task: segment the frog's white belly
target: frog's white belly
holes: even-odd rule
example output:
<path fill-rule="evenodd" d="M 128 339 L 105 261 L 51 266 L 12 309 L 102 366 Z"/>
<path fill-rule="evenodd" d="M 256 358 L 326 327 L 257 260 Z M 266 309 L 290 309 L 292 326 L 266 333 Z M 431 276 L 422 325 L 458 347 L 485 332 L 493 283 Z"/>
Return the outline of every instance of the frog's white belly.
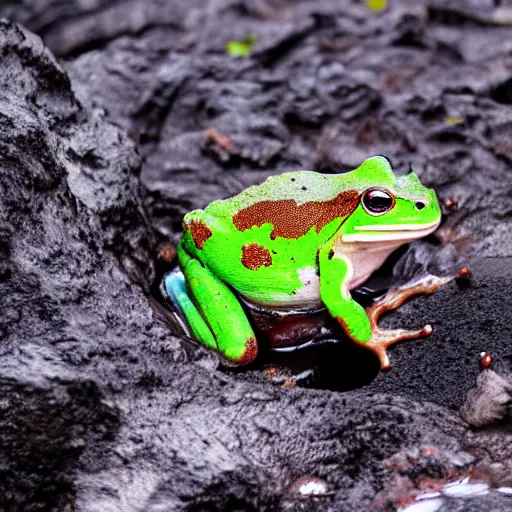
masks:
<path fill-rule="evenodd" d="M 372 273 L 379 268 L 380 268 L 389 255 L 397 246 L 390 248 L 385 248 L 381 250 L 361 250 L 353 253 L 343 254 L 352 264 L 352 274 L 348 283 L 347 284 L 347 289 L 351 290 L 358 287 L 368 280 Z"/>
<path fill-rule="evenodd" d="M 295 294 L 290 297 L 294 305 L 302 307 L 313 307 L 318 305 L 321 303 L 320 296 L 320 282 L 317 270 L 315 267 L 306 267 L 306 268 L 298 270 L 299 279 L 303 284 L 303 286 L 295 291 Z"/>
<path fill-rule="evenodd" d="M 336 256 L 344 259 L 351 265 L 351 270 L 344 284 L 345 289 L 350 290 L 358 287 L 368 280 L 370 276 L 376 269 L 380 268 L 389 255 L 399 244 L 390 244 L 377 250 L 374 244 L 369 244 L 361 243 L 354 247 L 355 250 L 348 252 L 341 252 L 336 251 Z M 290 305 L 304 307 L 312 307 L 320 304 L 320 280 L 316 268 L 312 267 L 308 267 L 298 271 L 299 277 L 304 286 L 295 291 L 294 295 L 290 296 L 286 302 Z"/>

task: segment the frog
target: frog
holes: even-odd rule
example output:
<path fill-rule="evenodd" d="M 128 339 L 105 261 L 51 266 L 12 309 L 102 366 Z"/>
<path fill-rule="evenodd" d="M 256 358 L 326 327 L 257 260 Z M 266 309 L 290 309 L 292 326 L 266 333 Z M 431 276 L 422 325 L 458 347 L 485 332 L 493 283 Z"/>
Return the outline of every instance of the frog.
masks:
<path fill-rule="evenodd" d="M 397 177 L 388 158 L 376 155 L 367 159 L 352 171 L 332 174 L 301 170 L 268 177 L 263 183 L 251 186 L 231 198 L 213 201 L 204 208 L 188 212 L 183 219 L 183 234 L 177 246 L 177 256 L 181 272 L 168 272 L 162 280 L 161 291 L 178 309 L 195 339 L 205 346 L 216 351 L 231 365 L 240 366 L 253 363 L 258 355 L 258 341 L 243 303 L 280 311 L 324 306 L 341 327 L 348 338 L 376 355 L 383 370 L 389 369 L 390 362 L 387 349 L 396 342 L 428 336 L 433 330 L 429 324 L 418 330 L 382 330 L 376 322 L 383 311 L 395 309 L 411 296 L 432 293 L 446 282 L 441 278 L 428 280 L 391 292 L 380 305 L 366 309 L 352 298 L 351 291 L 363 284 L 398 247 L 433 233 L 441 222 L 441 211 L 435 191 L 424 186 L 414 172 Z"/>

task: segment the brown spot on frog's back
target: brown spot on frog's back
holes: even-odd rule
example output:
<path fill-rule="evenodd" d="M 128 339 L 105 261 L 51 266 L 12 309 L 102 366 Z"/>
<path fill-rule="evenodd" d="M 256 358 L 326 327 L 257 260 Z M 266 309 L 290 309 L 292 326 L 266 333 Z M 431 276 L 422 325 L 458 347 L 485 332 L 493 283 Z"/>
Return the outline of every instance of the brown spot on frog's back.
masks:
<path fill-rule="evenodd" d="M 263 266 L 267 266 L 267 267 L 272 265 L 272 258 L 269 250 L 258 244 L 253 243 L 242 246 L 242 250 L 242 260 L 241 258 L 242 265 L 251 270 L 256 270 Z"/>
<path fill-rule="evenodd" d="M 188 223 L 184 223 L 184 228 L 189 230 L 193 240 L 195 244 L 198 249 L 202 250 L 206 241 L 211 237 L 212 233 L 211 229 L 202 221 L 193 220 Z"/>
<path fill-rule="evenodd" d="M 334 199 L 326 201 L 313 201 L 298 205 L 295 200 L 262 201 L 243 209 L 233 216 L 233 223 L 240 232 L 256 226 L 261 226 L 266 223 L 271 223 L 273 227 L 270 239 L 274 239 L 278 236 L 285 238 L 298 238 L 303 236 L 315 225 L 317 233 L 326 225 L 334 219 L 346 217 L 354 211 L 359 202 L 359 192 L 355 190 L 350 190 L 339 193 Z"/>

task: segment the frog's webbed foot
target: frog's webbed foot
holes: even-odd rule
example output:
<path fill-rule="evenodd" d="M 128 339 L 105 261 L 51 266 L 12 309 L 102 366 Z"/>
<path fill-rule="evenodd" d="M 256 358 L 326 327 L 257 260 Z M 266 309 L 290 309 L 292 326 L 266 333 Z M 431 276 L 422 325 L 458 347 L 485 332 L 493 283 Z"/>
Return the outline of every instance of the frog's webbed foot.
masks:
<path fill-rule="evenodd" d="M 418 339 L 430 335 L 433 329 L 430 325 L 426 325 L 422 329 L 416 330 L 407 330 L 403 329 L 385 330 L 378 327 L 378 322 L 381 315 L 388 311 L 395 310 L 411 297 L 423 294 L 432 294 L 439 288 L 453 279 L 453 277 L 440 277 L 431 275 L 427 275 L 417 280 L 407 284 L 397 289 L 391 290 L 379 300 L 372 305 L 365 309 L 372 328 L 372 335 L 369 341 L 365 342 L 359 342 L 361 345 L 375 353 L 379 359 L 381 365 L 381 369 L 385 370 L 390 368 L 390 364 L 387 352 L 387 348 L 397 342 L 404 340 Z"/>
<path fill-rule="evenodd" d="M 387 351 L 388 347 L 400 341 L 412 339 L 417 339 L 428 336 L 432 333 L 432 327 L 429 325 L 425 325 L 422 329 L 416 330 L 407 330 L 403 329 L 385 330 L 375 327 L 373 330 L 371 339 L 365 343 L 361 343 L 361 345 L 375 353 L 380 361 L 381 370 L 387 370 L 391 367 Z"/>

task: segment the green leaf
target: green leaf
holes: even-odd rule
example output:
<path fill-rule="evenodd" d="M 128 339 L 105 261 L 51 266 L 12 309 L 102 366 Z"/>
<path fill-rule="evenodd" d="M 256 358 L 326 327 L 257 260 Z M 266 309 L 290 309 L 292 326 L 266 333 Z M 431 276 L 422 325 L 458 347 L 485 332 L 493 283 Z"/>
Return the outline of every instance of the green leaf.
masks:
<path fill-rule="evenodd" d="M 374 11 L 378 12 L 384 10 L 387 6 L 388 3 L 387 0 L 366 0 L 366 4 L 368 8 Z"/>
<path fill-rule="evenodd" d="M 249 35 L 241 41 L 231 41 L 226 44 L 226 50 L 231 56 L 238 57 L 245 57 L 249 56 L 257 39 L 254 35 Z"/>
<path fill-rule="evenodd" d="M 460 117 L 454 116 L 452 117 L 445 117 L 444 120 L 445 123 L 454 125 L 455 124 L 460 124 L 464 122 L 464 119 Z"/>

